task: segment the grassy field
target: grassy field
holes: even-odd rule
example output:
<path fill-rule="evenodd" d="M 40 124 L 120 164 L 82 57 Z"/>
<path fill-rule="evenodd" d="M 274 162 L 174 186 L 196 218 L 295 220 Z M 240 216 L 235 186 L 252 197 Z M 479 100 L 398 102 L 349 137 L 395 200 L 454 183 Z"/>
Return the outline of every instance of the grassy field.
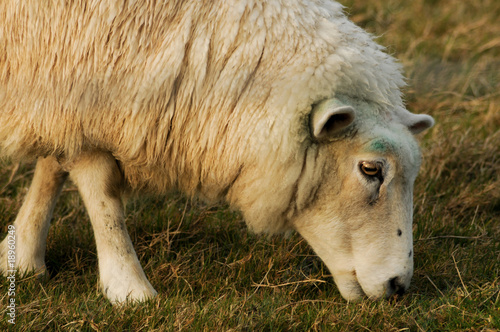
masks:
<path fill-rule="evenodd" d="M 424 164 L 416 184 L 414 230 L 415 272 L 410 292 L 396 300 L 371 302 L 348 303 L 342 299 L 324 265 L 298 235 L 268 239 L 248 233 L 240 215 L 222 206 L 207 206 L 179 195 L 166 198 L 133 200 L 127 207 L 129 231 L 146 273 L 160 295 L 146 304 L 114 309 L 97 289 L 97 259 L 92 231 L 82 202 L 73 186 L 69 183 L 57 206 L 49 235 L 46 259 L 51 279 L 41 283 L 32 276 L 17 280 L 17 316 L 15 327 L 8 324 L 5 312 L 7 280 L 0 277 L 1 331 L 7 327 L 22 331 L 52 330 L 99 331 L 115 330 L 148 331 L 180 330 L 194 331 L 500 331 L 500 0 L 471 0 L 343 1 L 353 21 L 378 36 L 378 41 L 403 62 L 408 77 L 407 102 L 410 111 L 433 114 L 437 122 L 434 128 L 420 137 L 424 153 Z M 31 180 L 33 164 L 13 165 L 3 161 L 0 166 L 0 239 L 6 234 L 8 225 L 13 222 Z"/>

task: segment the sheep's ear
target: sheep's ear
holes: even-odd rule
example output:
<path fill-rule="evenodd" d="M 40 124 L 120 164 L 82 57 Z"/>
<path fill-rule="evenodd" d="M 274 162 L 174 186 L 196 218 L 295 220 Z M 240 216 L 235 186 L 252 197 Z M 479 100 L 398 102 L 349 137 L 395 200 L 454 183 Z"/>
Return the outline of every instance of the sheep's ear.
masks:
<path fill-rule="evenodd" d="M 322 140 L 335 137 L 353 122 L 355 118 L 355 111 L 353 107 L 342 103 L 336 99 L 328 99 L 314 106 L 312 111 L 310 124 L 313 137 L 319 140 Z"/>
<path fill-rule="evenodd" d="M 417 134 L 432 127 L 435 123 L 434 119 L 430 116 L 425 114 L 415 114 L 408 112 L 399 115 L 401 122 L 409 129 L 412 134 Z"/>

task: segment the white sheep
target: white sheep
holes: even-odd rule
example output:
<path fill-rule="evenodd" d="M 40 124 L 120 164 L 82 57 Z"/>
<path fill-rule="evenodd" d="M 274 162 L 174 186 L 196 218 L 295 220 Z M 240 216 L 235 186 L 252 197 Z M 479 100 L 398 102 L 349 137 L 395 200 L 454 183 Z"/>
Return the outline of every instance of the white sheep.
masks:
<path fill-rule="evenodd" d="M 213 201 L 225 200 L 242 213 L 250 229 L 256 232 L 277 233 L 289 230 L 299 231 L 329 268 L 342 295 L 351 301 L 365 295 L 372 299 L 407 290 L 413 271 L 412 238 L 412 187 L 420 165 L 420 151 L 412 135 L 432 126 L 431 116 L 412 114 L 405 109 L 400 90 L 404 83 L 399 64 L 372 40 L 371 36 L 345 18 L 340 4 L 326 0 L 266 1 L 255 0 L 211 1 L 187 0 L 153 1 L 24 1 L 2 0 L 0 4 L 0 153 L 14 160 L 38 159 L 33 182 L 14 224 L 17 236 L 15 263 L 19 272 L 45 271 L 45 243 L 53 208 L 68 174 L 79 190 L 91 219 L 97 246 L 101 288 L 112 303 L 150 298 L 156 294 L 142 270 L 126 230 L 121 196 L 126 192 L 148 191 L 162 193 L 175 189 Z M 5 238 L 0 247 L 1 270 L 7 270 L 8 245 Z"/>

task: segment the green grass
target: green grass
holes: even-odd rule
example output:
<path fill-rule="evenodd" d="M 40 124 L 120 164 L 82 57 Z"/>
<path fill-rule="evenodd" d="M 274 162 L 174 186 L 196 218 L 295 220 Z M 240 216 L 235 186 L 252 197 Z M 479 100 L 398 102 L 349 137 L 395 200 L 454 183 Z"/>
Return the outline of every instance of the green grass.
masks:
<path fill-rule="evenodd" d="M 178 195 L 167 198 L 138 199 L 129 203 L 127 221 L 132 239 L 146 273 L 160 295 L 148 303 L 127 307 L 112 307 L 97 289 L 97 259 L 92 231 L 81 200 L 72 186 L 68 184 L 57 206 L 49 235 L 46 261 L 51 277 L 42 283 L 31 276 L 17 280 L 17 317 L 15 326 L 11 327 L 3 310 L 0 319 L 0 331 L 6 326 L 22 331 L 55 330 L 105 331 L 113 330 L 298 331 L 500 331 L 500 23 L 500 1 L 445 0 L 377 1 L 344 1 L 353 20 L 376 36 L 404 65 L 409 85 L 406 92 L 408 108 L 415 112 L 432 114 L 437 122 L 436 126 L 421 137 L 424 154 L 424 165 L 416 184 L 414 229 L 415 273 L 410 291 L 400 298 L 387 301 L 348 303 L 342 299 L 324 265 L 299 236 L 267 238 L 249 234 L 240 215 L 222 206 L 206 206 Z M 0 167 L 0 239 L 14 219 L 31 179 L 33 165 L 22 164 L 14 173 L 16 165 L 4 162 Z M 0 277 L 0 308 L 6 305 L 7 279 Z"/>

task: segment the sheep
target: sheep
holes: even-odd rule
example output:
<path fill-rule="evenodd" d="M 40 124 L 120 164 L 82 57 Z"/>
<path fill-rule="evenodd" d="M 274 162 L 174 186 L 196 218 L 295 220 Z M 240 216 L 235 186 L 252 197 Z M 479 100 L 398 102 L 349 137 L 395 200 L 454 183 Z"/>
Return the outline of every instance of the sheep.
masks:
<path fill-rule="evenodd" d="M 348 300 L 387 297 L 407 290 L 413 271 L 412 236 L 412 191 L 421 161 L 419 148 L 414 135 L 433 126 L 432 116 L 407 112 L 400 92 L 405 84 L 400 65 L 367 33 L 347 19 L 340 4 L 328 0 L 264 1 L 253 0 L 213 1 L 183 0 L 159 1 L 108 1 L 86 0 L 67 2 L 4 0 L 0 5 L 0 153 L 11 160 L 37 160 L 33 181 L 14 224 L 17 236 L 15 267 L 21 273 L 46 271 L 44 258 L 47 233 L 54 206 L 67 177 L 76 184 L 91 219 L 97 247 L 101 290 L 112 303 L 144 300 L 157 295 L 143 271 L 126 230 L 122 195 L 145 192 L 165 194 L 174 189 L 212 202 L 225 201 L 242 214 L 250 230 L 259 233 L 275 234 L 295 230 L 304 237 L 330 270 L 342 296 Z M 6 238 L 0 245 L 0 270 L 8 271 L 8 247 Z"/>

